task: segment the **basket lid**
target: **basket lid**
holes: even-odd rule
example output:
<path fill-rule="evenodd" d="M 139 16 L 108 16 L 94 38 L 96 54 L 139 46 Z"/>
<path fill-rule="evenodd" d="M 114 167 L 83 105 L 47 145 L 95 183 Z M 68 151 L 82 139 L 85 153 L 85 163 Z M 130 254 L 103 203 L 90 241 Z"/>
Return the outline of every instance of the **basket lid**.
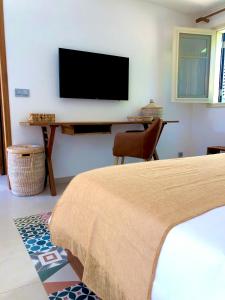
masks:
<path fill-rule="evenodd" d="M 152 99 L 151 99 L 149 104 L 143 107 L 142 109 L 148 109 L 150 108 L 153 109 L 151 108 L 156 109 L 160 109 L 163 107 L 159 105 Z"/>
<path fill-rule="evenodd" d="M 44 148 L 42 146 L 36 145 L 14 145 L 7 148 L 8 153 L 9 152 L 19 154 L 36 153 L 40 153 L 44 152 Z"/>

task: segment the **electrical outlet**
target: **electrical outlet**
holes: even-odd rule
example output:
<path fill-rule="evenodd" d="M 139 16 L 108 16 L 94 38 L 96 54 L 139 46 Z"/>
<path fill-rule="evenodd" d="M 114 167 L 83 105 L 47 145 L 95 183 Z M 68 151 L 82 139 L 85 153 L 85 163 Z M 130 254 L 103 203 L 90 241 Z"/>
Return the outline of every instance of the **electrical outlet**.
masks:
<path fill-rule="evenodd" d="M 183 152 L 178 152 L 178 158 L 182 158 L 183 156 Z"/>
<path fill-rule="evenodd" d="M 28 89 L 22 89 L 16 88 L 15 91 L 15 96 L 18 97 L 30 97 L 30 90 Z"/>

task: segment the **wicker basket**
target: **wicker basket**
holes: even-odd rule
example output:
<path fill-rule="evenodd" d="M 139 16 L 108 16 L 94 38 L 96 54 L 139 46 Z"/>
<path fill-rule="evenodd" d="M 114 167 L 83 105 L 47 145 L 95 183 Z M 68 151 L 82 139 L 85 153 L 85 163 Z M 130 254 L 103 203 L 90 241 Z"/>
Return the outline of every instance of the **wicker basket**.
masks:
<path fill-rule="evenodd" d="M 144 117 L 152 117 L 153 119 L 157 117 L 162 118 L 163 114 L 163 107 L 158 105 L 158 104 L 155 103 L 154 100 L 150 100 L 150 103 L 141 109 L 141 112 Z"/>
<path fill-rule="evenodd" d="M 31 113 L 29 117 L 29 122 L 40 122 L 38 123 L 48 122 L 55 123 L 55 114 L 50 114 L 38 113 L 40 114 L 35 113 Z"/>
<path fill-rule="evenodd" d="M 9 179 L 12 191 L 16 196 L 29 196 L 38 194 L 42 192 L 44 187 L 45 171 L 45 157 L 44 148 L 36 145 L 15 145 L 7 148 L 8 156 L 8 169 Z"/>

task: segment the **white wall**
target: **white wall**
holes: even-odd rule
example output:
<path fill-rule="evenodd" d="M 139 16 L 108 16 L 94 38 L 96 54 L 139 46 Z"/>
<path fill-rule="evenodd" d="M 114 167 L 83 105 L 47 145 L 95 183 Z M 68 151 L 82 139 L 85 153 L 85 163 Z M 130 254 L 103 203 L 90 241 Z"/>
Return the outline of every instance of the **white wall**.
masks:
<path fill-rule="evenodd" d="M 191 105 L 170 103 L 172 32 L 174 26 L 187 26 L 192 24 L 190 19 L 186 16 L 165 8 L 139 0 L 42 0 L 36 1 L 20 0 L 18 4 L 15 0 L 4 0 L 6 39 L 8 66 L 13 143 L 42 143 L 40 128 L 28 128 L 19 126 L 19 121 L 26 119 L 30 112 L 55 112 L 59 121 L 100 120 L 125 120 L 127 116 L 137 114 L 140 108 L 148 103 L 148 99 L 153 98 L 165 107 L 165 119 L 180 119 L 180 124 L 168 125 L 161 138 L 159 148 L 159 153 L 162 158 L 176 157 L 178 151 L 182 151 L 188 156 L 191 152 L 190 144 L 191 132 Z M 58 75 L 57 52 L 60 47 L 126 56 L 130 56 L 130 98 L 128 102 L 60 99 L 58 95 Z M 85 136 L 62 136 L 58 128 L 53 156 L 54 167 L 56 177 L 70 176 L 88 169 L 112 164 L 112 153 L 113 135 Z M 14 88 L 29 88 L 31 92 L 31 98 L 14 98 Z M 124 130 L 127 128 L 115 127 L 114 132 Z"/>
<path fill-rule="evenodd" d="M 225 107 L 211 108 L 207 107 L 206 105 L 202 104 L 197 105 L 193 105 L 192 118 L 192 150 L 194 155 L 199 155 L 206 154 L 207 146 L 218 145 L 225 145 Z M 216 27 L 225 26 L 225 13 L 222 13 L 217 16 L 215 16 L 210 19 L 210 23 L 206 24 L 202 23 L 199 23 L 198 27 L 208 28 L 215 29 Z"/>

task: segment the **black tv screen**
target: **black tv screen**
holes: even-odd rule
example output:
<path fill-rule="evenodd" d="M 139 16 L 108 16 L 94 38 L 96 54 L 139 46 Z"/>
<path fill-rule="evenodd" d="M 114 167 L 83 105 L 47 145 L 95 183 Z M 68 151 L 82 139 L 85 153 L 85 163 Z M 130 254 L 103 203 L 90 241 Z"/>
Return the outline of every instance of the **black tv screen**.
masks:
<path fill-rule="evenodd" d="M 81 51 L 65 49 L 59 48 L 59 75 L 60 97 L 63 98 L 96 99 L 115 100 L 128 100 L 129 76 L 129 58 Z"/>

